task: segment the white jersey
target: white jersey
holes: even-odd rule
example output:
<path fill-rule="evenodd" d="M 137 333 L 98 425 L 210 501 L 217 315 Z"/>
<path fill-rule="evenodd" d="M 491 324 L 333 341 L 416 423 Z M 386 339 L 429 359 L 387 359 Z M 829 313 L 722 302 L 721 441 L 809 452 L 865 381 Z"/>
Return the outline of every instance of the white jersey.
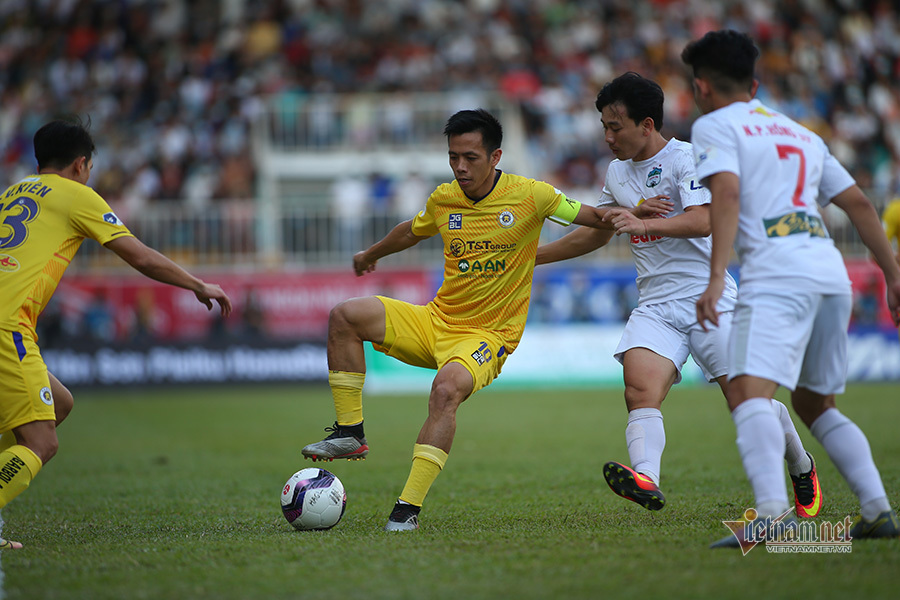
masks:
<path fill-rule="evenodd" d="M 792 120 L 753 100 L 749 102 L 737 102 L 698 118 L 691 129 L 698 176 L 703 180 L 716 173 L 729 172 L 740 176 L 740 206 L 739 225 L 735 246 L 741 265 L 741 285 L 822 293 L 849 293 L 850 283 L 842 257 L 829 236 L 818 207 L 827 205 L 832 198 L 854 184 L 854 180 L 832 155 L 820 137 Z"/>
<path fill-rule="evenodd" d="M 599 205 L 633 208 L 645 199 L 661 195 L 668 195 L 674 206 L 667 218 L 683 214 L 686 207 L 710 204 L 710 194 L 700 183 L 696 173 L 690 144 L 673 138 L 652 158 L 638 162 L 614 160 L 609 166 Z M 659 236 L 641 236 L 632 235 L 629 240 L 637 271 L 637 285 L 639 293 L 639 305 L 652 304 L 701 295 L 709 283 L 711 251 L 711 237 L 679 238 Z M 728 274 L 720 310 L 730 310 L 736 297 L 736 284 Z"/>

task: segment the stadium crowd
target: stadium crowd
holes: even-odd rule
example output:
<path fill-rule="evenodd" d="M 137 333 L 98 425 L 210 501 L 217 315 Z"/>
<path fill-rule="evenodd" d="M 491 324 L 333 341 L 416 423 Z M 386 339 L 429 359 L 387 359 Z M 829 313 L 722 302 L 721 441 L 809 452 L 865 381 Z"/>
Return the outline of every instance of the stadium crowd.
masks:
<path fill-rule="evenodd" d="M 532 0 L 383 0 L 377 3 L 355 0 L 3 0 L 0 13 L 0 180 L 8 182 L 33 171 L 31 137 L 39 124 L 60 113 L 90 115 L 99 146 L 94 188 L 125 214 L 149 203 L 169 201 L 201 206 L 217 199 L 246 199 L 256 194 L 250 127 L 271 95 L 360 92 L 498 90 L 523 108 L 533 163 L 544 170 L 533 174 L 570 188 L 598 189 L 611 155 L 599 139 L 599 120 L 592 102 L 601 84 L 628 69 L 657 80 L 666 91 L 666 133 L 686 140 L 695 114 L 689 82 L 678 55 L 686 42 L 710 29 L 728 27 L 749 31 L 761 48 L 762 100 L 811 127 L 828 141 L 834 153 L 879 205 L 899 189 L 900 165 L 900 11 L 891 0 L 755 0 L 732 2 L 697 0 Z"/>

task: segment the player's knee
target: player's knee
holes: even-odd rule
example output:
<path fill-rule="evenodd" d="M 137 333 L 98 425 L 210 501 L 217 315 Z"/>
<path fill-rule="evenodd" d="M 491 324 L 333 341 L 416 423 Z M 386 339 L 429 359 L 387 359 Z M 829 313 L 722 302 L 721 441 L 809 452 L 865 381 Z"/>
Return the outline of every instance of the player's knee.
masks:
<path fill-rule="evenodd" d="M 39 421 L 30 423 L 15 430 L 18 443 L 28 448 L 38 456 L 44 465 L 57 454 L 59 444 L 55 429 L 55 423 L 51 421 Z"/>
<path fill-rule="evenodd" d="M 451 380 L 434 381 L 429 399 L 429 408 L 430 412 L 455 412 L 459 406 L 466 398 L 465 392 Z"/>
<path fill-rule="evenodd" d="M 629 411 L 641 408 L 660 408 L 662 401 L 662 396 L 648 388 L 634 385 L 626 385 L 625 390 L 625 397 L 626 407 Z"/>

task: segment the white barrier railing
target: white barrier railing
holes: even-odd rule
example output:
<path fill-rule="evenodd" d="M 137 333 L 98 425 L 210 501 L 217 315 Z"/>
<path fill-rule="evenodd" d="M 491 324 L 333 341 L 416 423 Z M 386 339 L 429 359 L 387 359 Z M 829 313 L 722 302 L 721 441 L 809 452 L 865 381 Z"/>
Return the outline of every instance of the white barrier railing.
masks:
<path fill-rule="evenodd" d="M 126 224 L 145 243 L 186 265 L 215 268 L 255 269 L 349 266 L 353 254 L 379 240 L 398 223 L 412 216 L 379 211 L 356 219 L 336 218 L 325 205 L 320 208 L 278 207 L 274 215 L 263 214 L 252 200 L 217 203 L 201 211 L 169 206 L 154 206 L 126 219 Z M 440 239 L 436 236 L 396 255 L 384 259 L 384 265 L 440 265 L 443 259 Z M 114 269 L 124 265 L 112 254 L 87 241 L 70 268 L 78 272 L 99 269 Z M 866 251 L 854 229 L 845 225 L 833 227 L 832 236 L 846 257 L 866 257 Z M 631 260 L 625 237 L 613 240 L 607 247 L 578 260 L 596 263 Z M 546 222 L 542 235 L 544 242 L 556 239 L 571 230 Z M 277 228 L 280 242 L 274 250 L 262 240 L 272 227 Z"/>

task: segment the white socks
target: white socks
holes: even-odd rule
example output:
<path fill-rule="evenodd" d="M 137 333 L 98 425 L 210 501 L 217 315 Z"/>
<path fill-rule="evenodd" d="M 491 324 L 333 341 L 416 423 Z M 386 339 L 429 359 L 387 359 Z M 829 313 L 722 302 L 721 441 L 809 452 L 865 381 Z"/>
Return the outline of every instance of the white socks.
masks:
<path fill-rule="evenodd" d="M 626 441 L 632 469 L 647 476 L 659 486 L 662 453 L 665 447 L 665 433 L 662 414 L 660 410 L 653 408 L 639 408 L 629 412 L 626 430 Z"/>
<path fill-rule="evenodd" d="M 810 430 L 814 437 L 822 444 L 830 458 L 860 500 L 863 519 L 873 521 L 880 513 L 890 509 L 885 490 L 879 473 L 872 457 L 868 441 L 861 429 L 835 408 L 827 410 L 812 423 Z"/>
<path fill-rule="evenodd" d="M 812 468 L 812 464 L 802 444 L 802 442 L 786 406 L 778 400 L 772 399 L 772 404 L 776 415 L 780 421 L 784 432 L 786 448 L 784 457 L 787 463 L 788 469 L 791 475 L 798 476 L 803 473 L 808 473 Z"/>
<path fill-rule="evenodd" d="M 732 411 L 732 418 L 737 428 L 737 444 L 744 468 L 754 492 L 756 508 L 760 516 L 777 516 L 789 509 L 787 490 L 782 463 L 785 452 L 785 437 L 780 419 L 776 415 L 771 399 L 765 398 L 752 398 L 742 403 Z"/>

